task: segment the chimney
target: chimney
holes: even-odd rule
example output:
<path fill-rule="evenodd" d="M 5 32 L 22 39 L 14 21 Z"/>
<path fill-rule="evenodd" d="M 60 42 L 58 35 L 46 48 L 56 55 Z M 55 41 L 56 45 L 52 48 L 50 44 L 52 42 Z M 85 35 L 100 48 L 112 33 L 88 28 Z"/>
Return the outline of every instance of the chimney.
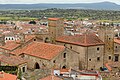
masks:
<path fill-rule="evenodd" d="M 2 72 L 4 71 L 0 72 L 0 78 L 4 78 L 4 72 Z"/>

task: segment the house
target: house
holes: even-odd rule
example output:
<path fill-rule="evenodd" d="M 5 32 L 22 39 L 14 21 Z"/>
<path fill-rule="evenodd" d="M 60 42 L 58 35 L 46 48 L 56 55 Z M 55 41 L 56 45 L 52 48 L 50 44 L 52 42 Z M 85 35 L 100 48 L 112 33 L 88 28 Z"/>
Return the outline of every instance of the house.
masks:
<path fill-rule="evenodd" d="M 16 56 L 10 56 L 0 55 L 0 66 L 16 66 L 19 70 L 20 68 L 23 73 L 27 71 L 27 63 L 28 61 L 20 57 Z"/>
<path fill-rule="evenodd" d="M 20 56 L 25 59 L 30 60 L 32 61 L 29 63 L 28 64 L 28 68 L 32 69 L 36 69 L 47 68 L 47 69 L 54 68 L 63 68 L 76 67 L 77 64 L 78 66 L 78 58 L 75 57 L 77 56 L 73 56 L 78 54 L 74 53 L 74 55 L 72 51 L 67 51 L 64 46 L 63 46 L 52 44 L 40 42 L 38 42 L 35 41 L 19 49 L 17 49 L 10 53 L 13 55 L 17 55 Z M 74 57 L 74 61 L 73 59 Z"/>
<path fill-rule="evenodd" d="M 56 40 L 56 44 L 62 45 L 66 47 L 66 48 L 70 50 L 78 53 L 79 55 L 75 57 L 77 58 L 78 56 L 79 60 L 79 63 L 78 61 L 79 65 L 79 69 L 90 69 L 88 70 L 99 69 L 101 67 L 103 67 L 103 63 L 104 49 L 104 42 L 97 37 L 94 33 L 84 33 L 80 35 L 74 35 L 66 36 L 68 35 L 58 37 Z M 73 60 L 74 62 L 74 59 Z"/>

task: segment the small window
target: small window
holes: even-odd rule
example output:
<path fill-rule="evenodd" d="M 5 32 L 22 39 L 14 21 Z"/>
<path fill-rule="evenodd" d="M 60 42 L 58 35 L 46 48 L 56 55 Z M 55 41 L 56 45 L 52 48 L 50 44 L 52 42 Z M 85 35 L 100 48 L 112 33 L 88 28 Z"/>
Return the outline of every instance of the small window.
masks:
<path fill-rule="evenodd" d="M 10 38 L 9 39 L 10 41 Z"/>
<path fill-rule="evenodd" d="M 109 49 L 110 51 L 110 48 Z"/>
<path fill-rule="evenodd" d="M 6 39 L 7 41 L 7 38 Z"/>
<path fill-rule="evenodd" d="M 100 61 L 100 57 L 97 57 L 97 61 Z"/>
<path fill-rule="evenodd" d="M 91 61 L 91 59 L 88 60 Z"/>
<path fill-rule="evenodd" d="M 70 49 L 72 49 L 72 46 L 70 46 Z"/>
<path fill-rule="evenodd" d="M 109 60 L 111 60 L 111 56 L 109 56 Z"/>
<path fill-rule="evenodd" d="M 64 53 L 63 57 L 66 58 L 66 53 Z"/>
<path fill-rule="evenodd" d="M 97 51 L 99 51 L 99 47 L 98 46 Z"/>
<path fill-rule="evenodd" d="M 66 66 L 63 66 L 62 69 L 66 69 Z"/>
<path fill-rule="evenodd" d="M 13 38 L 12 39 L 13 41 Z"/>
<path fill-rule="evenodd" d="M 116 47 L 117 49 L 117 46 Z"/>
<path fill-rule="evenodd" d="M 63 45 L 66 46 L 66 44 Z"/>
<path fill-rule="evenodd" d="M 111 39 L 110 37 L 109 40 Z"/>
<path fill-rule="evenodd" d="M 53 63 L 57 62 L 55 61 L 54 59 Z"/>
<path fill-rule="evenodd" d="M 33 40 L 36 41 L 36 39 Z"/>
<path fill-rule="evenodd" d="M 90 69 L 93 70 L 93 68 Z"/>
<path fill-rule="evenodd" d="M 25 72 L 25 67 L 24 68 L 23 66 L 22 71 Z"/>

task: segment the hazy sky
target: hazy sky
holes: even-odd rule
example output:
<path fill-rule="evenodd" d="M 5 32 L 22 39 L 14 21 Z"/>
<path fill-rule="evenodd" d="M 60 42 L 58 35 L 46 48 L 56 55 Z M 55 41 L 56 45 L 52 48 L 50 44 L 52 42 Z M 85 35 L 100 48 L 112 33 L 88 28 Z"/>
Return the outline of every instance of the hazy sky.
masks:
<path fill-rule="evenodd" d="M 118 4 L 120 4 L 120 0 L 0 0 L 0 4 L 13 4 L 13 3 L 17 4 L 28 3 L 26 4 L 33 3 L 87 3 L 98 2 L 107 1 L 114 2 Z"/>

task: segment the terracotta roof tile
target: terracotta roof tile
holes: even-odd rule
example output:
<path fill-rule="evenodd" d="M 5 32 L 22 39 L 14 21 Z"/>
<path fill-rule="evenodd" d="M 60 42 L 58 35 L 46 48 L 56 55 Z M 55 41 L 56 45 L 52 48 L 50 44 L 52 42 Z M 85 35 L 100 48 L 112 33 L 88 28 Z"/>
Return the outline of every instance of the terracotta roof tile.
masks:
<path fill-rule="evenodd" d="M 64 51 L 65 47 L 63 46 L 46 43 L 40 42 L 33 42 L 24 47 L 20 49 L 18 49 L 12 52 L 12 54 L 16 54 L 17 55 L 22 53 L 37 57 L 46 59 L 50 60 L 60 53 L 60 52 Z"/>
<path fill-rule="evenodd" d="M 24 63 L 28 63 L 26 62 L 28 61 L 20 57 L 16 56 L 12 56 L 8 57 L 10 56 L 0 55 L 0 61 L 8 64 L 12 66 L 17 66 Z"/>
<path fill-rule="evenodd" d="M 0 46 L 0 48 L 7 49 L 8 50 L 12 50 L 18 47 L 19 46 L 21 45 L 19 44 L 18 44 L 13 41 L 10 41 L 6 42 L 4 46 Z"/>
<path fill-rule="evenodd" d="M 91 46 L 100 45 L 104 45 L 104 42 L 99 39 L 95 34 L 83 34 L 81 35 L 77 35 L 71 36 L 73 35 L 69 36 L 61 36 L 56 39 L 56 41 L 66 43 L 77 45 L 84 46 Z"/>
<path fill-rule="evenodd" d="M 51 20 L 56 21 L 60 19 L 61 18 L 48 18 L 48 20 Z"/>
<path fill-rule="evenodd" d="M 116 43 L 120 44 L 120 39 L 119 38 L 115 38 L 114 41 Z"/>
<path fill-rule="evenodd" d="M 0 72 L 0 80 L 17 80 L 17 76 L 15 75 L 9 74 L 4 72 Z"/>

